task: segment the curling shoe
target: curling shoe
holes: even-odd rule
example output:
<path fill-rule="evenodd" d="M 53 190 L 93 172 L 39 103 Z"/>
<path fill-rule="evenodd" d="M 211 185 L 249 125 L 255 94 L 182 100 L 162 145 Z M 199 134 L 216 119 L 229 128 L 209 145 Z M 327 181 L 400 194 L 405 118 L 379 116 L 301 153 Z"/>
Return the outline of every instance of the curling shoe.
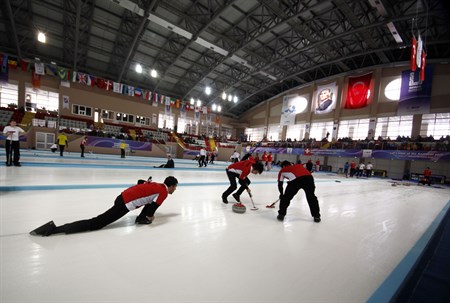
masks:
<path fill-rule="evenodd" d="M 240 200 L 240 196 L 236 193 L 232 194 L 232 195 L 237 202 L 240 203 L 241 201 Z"/>
<path fill-rule="evenodd" d="M 229 203 L 226 197 L 222 197 L 222 201 L 224 204 L 228 204 Z"/>
<path fill-rule="evenodd" d="M 150 224 L 153 222 L 150 220 L 146 217 L 139 217 L 139 215 L 136 219 L 135 223 L 138 224 Z"/>
<path fill-rule="evenodd" d="M 30 235 L 35 235 L 48 236 L 52 234 L 52 232 L 56 227 L 56 226 L 53 221 L 51 221 L 41 226 L 30 232 Z"/>
<path fill-rule="evenodd" d="M 286 216 L 282 215 L 279 214 L 277 217 L 277 220 L 280 221 L 284 221 L 284 217 Z"/>
<path fill-rule="evenodd" d="M 319 217 L 314 217 L 314 222 L 318 223 L 321 222 L 321 218 Z"/>

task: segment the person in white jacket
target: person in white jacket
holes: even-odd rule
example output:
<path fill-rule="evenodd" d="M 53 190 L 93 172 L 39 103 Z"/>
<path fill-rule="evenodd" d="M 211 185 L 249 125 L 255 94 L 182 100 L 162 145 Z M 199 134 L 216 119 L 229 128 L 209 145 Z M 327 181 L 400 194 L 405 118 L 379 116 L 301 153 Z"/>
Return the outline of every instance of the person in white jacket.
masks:
<path fill-rule="evenodd" d="M 6 161 L 6 165 L 9 166 L 13 165 L 19 167 L 22 165 L 19 163 L 20 157 L 20 143 L 19 139 L 20 133 L 26 133 L 23 129 L 17 126 L 15 120 L 10 120 L 10 126 L 6 126 L 3 131 L 3 133 L 6 137 L 5 141 Z"/>

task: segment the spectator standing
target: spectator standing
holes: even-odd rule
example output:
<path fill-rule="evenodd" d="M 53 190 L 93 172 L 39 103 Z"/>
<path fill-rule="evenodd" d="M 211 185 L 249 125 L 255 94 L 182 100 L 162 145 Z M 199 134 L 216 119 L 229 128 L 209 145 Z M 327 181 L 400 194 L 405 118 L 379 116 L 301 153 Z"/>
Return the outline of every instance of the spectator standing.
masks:
<path fill-rule="evenodd" d="M 346 178 L 348 178 L 349 170 L 349 168 L 350 166 L 348 162 L 345 162 L 344 166 L 344 170 L 343 173 L 345 174 Z"/>
<path fill-rule="evenodd" d="M 125 158 L 126 153 L 126 149 L 127 145 L 124 141 L 121 141 L 120 146 L 121 154 L 121 158 Z"/>
<path fill-rule="evenodd" d="M 268 152 L 270 153 L 267 156 L 267 171 L 270 171 L 272 167 L 273 157 L 272 152 Z"/>
<path fill-rule="evenodd" d="M 355 175 L 356 171 L 356 164 L 354 160 L 352 160 L 350 164 L 350 177 L 353 177 Z"/>
<path fill-rule="evenodd" d="M 356 176 L 357 174 L 357 178 L 362 177 L 364 175 L 365 165 L 363 162 L 361 163 L 360 163 L 357 169 Z"/>
<path fill-rule="evenodd" d="M 87 142 L 87 136 L 84 136 L 81 141 L 80 145 L 81 153 L 81 157 L 84 157 L 85 146 Z"/>
<path fill-rule="evenodd" d="M 429 186 L 431 186 L 431 178 L 432 172 L 430 168 L 431 167 L 426 167 L 426 168 L 423 172 L 423 178 L 419 183 L 419 184 L 421 183 L 425 185 L 426 183 Z"/>
<path fill-rule="evenodd" d="M 18 127 L 15 120 L 11 120 L 9 126 L 7 126 L 3 129 L 3 133 L 6 137 L 5 141 L 6 161 L 6 165 L 9 166 L 13 165 L 19 167 L 22 165 L 19 163 L 20 157 L 20 140 L 19 142 L 20 133 L 26 132 L 22 128 Z"/>
<path fill-rule="evenodd" d="M 57 140 L 60 152 L 60 156 L 64 156 L 63 155 L 65 148 L 65 147 L 69 147 L 68 143 L 68 139 L 65 133 L 63 132 L 62 132 L 58 135 Z"/>
<path fill-rule="evenodd" d="M 268 156 L 266 152 L 267 151 L 264 151 L 261 158 L 263 164 L 265 169 L 267 169 L 267 166 Z"/>
<path fill-rule="evenodd" d="M 318 158 L 315 163 L 315 171 L 318 172 L 320 171 L 320 161 Z"/>
<path fill-rule="evenodd" d="M 207 166 L 206 159 L 205 161 L 206 157 L 206 151 L 204 147 L 201 147 L 200 152 L 200 156 L 198 162 L 199 167 Z"/>
<path fill-rule="evenodd" d="M 369 161 L 365 168 L 366 170 L 366 177 L 368 178 L 372 176 L 373 164 L 370 162 Z"/>

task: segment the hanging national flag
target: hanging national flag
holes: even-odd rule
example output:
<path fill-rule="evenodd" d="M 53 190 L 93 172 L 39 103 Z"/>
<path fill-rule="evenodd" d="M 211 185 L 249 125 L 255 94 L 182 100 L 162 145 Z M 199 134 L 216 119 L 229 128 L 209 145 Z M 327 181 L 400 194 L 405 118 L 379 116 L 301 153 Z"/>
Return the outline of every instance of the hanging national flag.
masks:
<path fill-rule="evenodd" d="M 45 67 L 44 63 L 39 62 L 35 62 L 35 73 L 39 75 L 45 75 Z"/>
<path fill-rule="evenodd" d="M 41 75 L 34 73 L 32 73 L 32 87 L 35 89 L 40 89 L 41 83 Z"/>
<path fill-rule="evenodd" d="M 29 62 L 25 60 L 21 60 L 21 70 L 24 71 L 30 71 L 31 67 L 31 66 L 30 62 Z"/>
<path fill-rule="evenodd" d="M 46 63 L 45 68 L 46 75 L 53 76 L 57 76 L 57 66 L 52 64 L 47 64 Z"/>
<path fill-rule="evenodd" d="M 152 92 L 148 90 L 143 90 L 144 99 L 151 102 Z"/>
<path fill-rule="evenodd" d="M 201 110 L 203 114 L 207 114 L 208 111 L 207 106 L 203 106 Z"/>
<path fill-rule="evenodd" d="M 104 79 L 102 78 L 97 78 L 96 81 L 96 86 L 101 89 L 105 89 L 106 88 L 106 84 Z"/>
<path fill-rule="evenodd" d="M 417 67 L 416 63 L 417 49 L 417 41 L 414 35 L 413 34 L 411 48 L 410 63 L 410 67 L 411 71 L 415 71 Z"/>
<path fill-rule="evenodd" d="M 169 96 L 165 96 L 165 105 L 169 105 L 170 107 L 171 102 L 171 98 Z"/>
<path fill-rule="evenodd" d="M 142 97 L 142 92 L 141 88 L 136 87 L 134 90 L 134 96 L 140 98 Z"/>
<path fill-rule="evenodd" d="M 178 99 L 176 99 L 176 108 L 180 108 L 180 100 Z"/>
<path fill-rule="evenodd" d="M 76 71 L 72 71 L 71 80 L 72 82 L 76 82 L 77 80 L 77 72 Z"/>
<path fill-rule="evenodd" d="M 13 69 L 17 69 L 18 63 L 18 62 L 17 58 L 9 56 L 8 57 L 8 64 L 9 68 Z"/>
<path fill-rule="evenodd" d="M 123 91 L 123 84 L 115 82 L 113 82 L 113 92 L 118 93 L 122 93 Z"/>
<path fill-rule="evenodd" d="M 165 96 L 161 94 L 160 97 L 159 103 L 162 104 L 164 104 Z"/>
<path fill-rule="evenodd" d="M 135 88 L 132 86 L 127 86 L 128 89 L 127 90 L 128 96 L 134 96 L 135 92 Z"/>
<path fill-rule="evenodd" d="M 349 77 L 347 96 L 345 104 L 345 109 L 355 109 L 362 108 L 368 105 L 368 98 L 370 90 L 370 84 L 372 77 L 372 73 L 361 76 L 353 77 Z"/>
<path fill-rule="evenodd" d="M 8 82 L 9 67 L 8 62 L 8 55 L 4 54 L 0 54 L 0 82 Z"/>
<path fill-rule="evenodd" d="M 421 60 L 422 58 L 421 62 L 420 79 L 421 81 L 425 81 L 425 77 L 426 61 L 426 53 L 424 50 L 422 53 Z"/>
<path fill-rule="evenodd" d="M 87 81 L 86 79 L 86 83 L 87 85 L 92 87 L 95 86 L 96 82 L 96 77 L 95 77 L 91 75 L 87 74 L 86 77 Z"/>
<path fill-rule="evenodd" d="M 78 83 L 83 84 L 85 84 L 86 86 L 87 82 L 87 74 L 79 72 L 78 73 Z"/>
<path fill-rule="evenodd" d="M 113 89 L 113 82 L 109 80 L 106 80 L 105 83 L 105 88 L 108 92 L 109 91 Z"/>
<path fill-rule="evenodd" d="M 416 63 L 416 64 L 418 68 L 421 68 L 422 55 L 423 47 L 423 42 L 420 34 L 419 33 L 417 45 Z"/>
<path fill-rule="evenodd" d="M 153 104 L 151 104 L 155 107 L 159 106 L 158 105 L 159 98 L 159 94 L 155 92 L 153 95 Z"/>
<path fill-rule="evenodd" d="M 65 68 L 61 67 L 57 67 L 57 76 L 58 76 L 60 80 L 69 80 L 69 70 Z"/>

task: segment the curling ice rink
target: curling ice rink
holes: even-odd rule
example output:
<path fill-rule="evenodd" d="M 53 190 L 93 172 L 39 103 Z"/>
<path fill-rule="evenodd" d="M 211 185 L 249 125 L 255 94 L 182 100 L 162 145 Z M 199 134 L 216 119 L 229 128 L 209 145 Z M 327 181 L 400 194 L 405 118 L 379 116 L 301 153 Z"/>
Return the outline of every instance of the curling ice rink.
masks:
<path fill-rule="evenodd" d="M 247 213 L 239 214 L 231 212 L 232 203 L 226 205 L 221 202 L 221 193 L 230 185 L 224 171 L 227 163 L 219 162 L 206 168 L 198 168 L 192 160 L 175 160 L 176 169 L 157 169 L 152 166 L 165 163 L 165 159 L 136 157 L 122 159 L 118 156 L 87 154 L 84 160 L 76 153 L 65 153 L 64 157 L 48 152 L 22 150 L 21 168 L 0 166 L 1 212 L 0 224 L 1 258 L 0 302 L 284 302 L 367 302 L 375 293 L 382 296 L 385 290 L 379 288 L 390 276 L 395 282 L 399 265 L 406 265 L 404 257 L 420 250 L 426 236 L 449 206 L 450 189 L 418 186 L 393 185 L 386 179 L 349 179 L 328 173 L 315 173 L 316 191 L 321 208 L 322 222 L 318 224 L 311 219 L 303 190 L 293 199 L 284 223 L 276 220 L 277 210 L 264 207 L 278 199 L 276 178 L 278 170 L 250 176 L 254 202 L 260 209 L 250 211 L 250 200 L 244 191 L 242 202 L 247 205 Z M 111 207 L 116 196 L 138 180 L 153 176 L 153 181 L 161 182 L 171 174 L 180 181 L 178 188 L 157 211 L 155 221 L 149 226 L 137 226 L 133 223 L 140 210 L 131 212 L 121 219 L 99 231 L 68 235 L 60 234 L 49 237 L 29 236 L 31 230 L 51 220 L 58 225 L 95 216 Z"/>

